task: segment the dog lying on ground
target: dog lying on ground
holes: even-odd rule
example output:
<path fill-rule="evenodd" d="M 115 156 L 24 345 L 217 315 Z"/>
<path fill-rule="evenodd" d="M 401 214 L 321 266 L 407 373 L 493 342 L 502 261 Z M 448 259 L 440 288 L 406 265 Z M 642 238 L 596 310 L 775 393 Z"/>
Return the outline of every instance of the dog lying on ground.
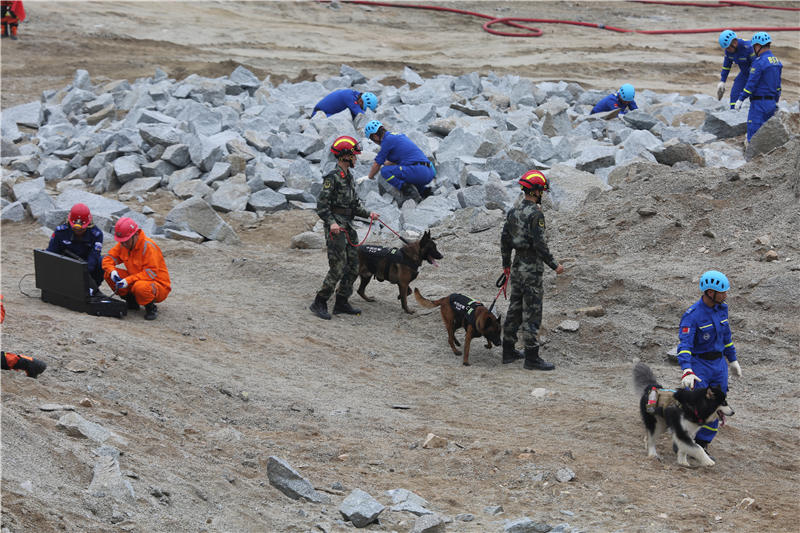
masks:
<path fill-rule="evenodd" d="M 486 348 L 491 348 L 493 344 L 497 347 L 501 345 L 501 321 L 481 303 L 458 293 L 453 293 L 446 297 L 433 301 L 424 298 L 418 289 L 414 289 L 414 294 L 417 301 L 422 307 L 429 308 L 439 307 L 442 319 L 447 330 L 449 343 L 455 355 L 461 355 L 461 351 L 455 347 L 460 345 L 454 334 L 457 329 L 464 328 L 466 333 L 464 342 L 463 365 L 469 366 L 469 354 L 471 339 L 482 336 L 486 338 Z"/>
<path fill-rule="evenodd" d="M 399 298 L 405 312 L 413 315 L 413 311 L 408 309 L 407 298 L 411 291 L 408 285 L 417 277 L 419 269 L 424 261 L 437 266 L 436 260 L 444 258 L 442 254 L 438 251 L 436 243 L 427 230 L 419 241 L 408 243 L 401 248 L 388 248 L 372 245 L 364 245 L 358 248 L 360 285 L 357 292 L 364 300 L 371 302 L 375 300 L 365 294 L 365 289 L 371 278 L 375 277 L 378 281 L 386 281 L 399 286 Z"/>
<path fill-rule="evenodd" d="M 640 402 L 641 416 L 646 429 L 645 444 L 649 457 L 659 458 L 655 445 L 657 437 L 668 428 L 672 434 L 673 445 L 677 448 L 677 463 L 683 466 L 689 466 L 688 457 L 693 457 L 703 466 L 712 466 L 716 463 L 709 457 L 705 450 L 693 440 L 701 426 L 718 418 L 724 426 L 725 416 L 733 416 L 734 410 L 727 404 L 726 394 L 720 387 L 696 388 L 692 390 L 682 389 L 675 391 L 673 395 L 674 402 L 670 402 L 665 405 L 656 405 L 652 413 L 647 410 L 648 397 L 652 388 L 663 389 L 657 382 L 651 370 L 646 364 L 638 362 L 633 369 L 634 386 L 643 392 Z"/>

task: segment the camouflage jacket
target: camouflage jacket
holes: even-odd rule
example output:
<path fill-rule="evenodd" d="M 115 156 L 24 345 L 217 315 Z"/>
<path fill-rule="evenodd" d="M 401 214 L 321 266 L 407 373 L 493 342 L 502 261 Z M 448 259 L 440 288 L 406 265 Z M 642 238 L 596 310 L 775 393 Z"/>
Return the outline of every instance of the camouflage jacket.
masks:
<path fill-rule="evenodd" d="M 343 171 L 338 166 L 331 172 L 324 177 L 322 188 L 317 199 L 317 205 L 316 209 L 318 216 L 322 219 L 326 226 L 336 223 L 342 226 L 348 226 L 354 216 L 369 218 L 369 212 L 364 209 L 356 192 L 354 180 L 351 173 Z"/>
<path fill-rule="evenodd" d="M 501 235 L 501 251 L 503 268 L 511 267 L 511 250 L 516 250 L 514 262 L 514 267 L 527 266 L 526 270 L 534 272 L 543 272 L 543 262 L 555 270 L 559 266 L 550 252 L 545 239 L 545 219 L 540 205 L 531 201 L 523 200 L 519 206 L 511 209 L 508 214 Z"/>

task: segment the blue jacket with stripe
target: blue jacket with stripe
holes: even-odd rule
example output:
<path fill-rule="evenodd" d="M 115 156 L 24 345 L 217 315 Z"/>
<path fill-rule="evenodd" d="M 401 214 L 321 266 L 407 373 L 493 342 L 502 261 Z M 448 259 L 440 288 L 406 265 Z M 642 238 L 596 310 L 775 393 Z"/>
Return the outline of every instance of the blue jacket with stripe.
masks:
<path fill-rule="evenodd" d="M 737 360 L 736 352 L 728 319 L 728 305 L 723 303 L 710 307 L 705 304 L 701 298 L 684 313 L 680 323 L 678 351 L 678 360 L 682 369 L 692 368 L 691 359 L 693 355 L 711 352 L 721 352 L 730 363 Z"/>

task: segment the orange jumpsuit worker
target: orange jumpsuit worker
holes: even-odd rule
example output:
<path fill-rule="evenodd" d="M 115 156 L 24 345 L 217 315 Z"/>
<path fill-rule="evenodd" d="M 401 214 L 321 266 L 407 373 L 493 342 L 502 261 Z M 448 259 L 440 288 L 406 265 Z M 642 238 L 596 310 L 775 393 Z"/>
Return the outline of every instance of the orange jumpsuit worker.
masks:
<path fill-rule="evenodd" d="M 1 364 L 2 370 L 21 370 L 25 371 L 28 377 L 35 378 L 45 370 L 47 366 L 45 362 L 31 357 L 3 351 L 0 351 Z M 2 301 L 3 298 L 0 294 L 0 323 L 4 322 L 5 314 L 5 310 Z"/>
<path fill-rule="evenodd" d="M 127 217 L 122 217 L 116 224 L 114 230 L 114 239 L 118 242 L 102 260 L 105 280 L 113 290 L 128 302 L 128 308 L 135 310 L 141 305 L 145 306 L 145 320 L 154 320 L 157 316 L 156 303 L 165 300 L 171 289 L 169 274 L 160 248 L 140 229 L 135 221 Z M 125 268 L 116 268 L 119 263 L 124 263 Z"/>
<path fill-rule="evenodd" d="M 18 0 L 11 1 L 9 0 L 2 0 L 0 3 L 0 8 L 2 11 L 2 38 L 9 37 L 13 40 L 17 40 L 18 27 L 18 23 L 26 18 L 26 16 L 22 1 Z"/>

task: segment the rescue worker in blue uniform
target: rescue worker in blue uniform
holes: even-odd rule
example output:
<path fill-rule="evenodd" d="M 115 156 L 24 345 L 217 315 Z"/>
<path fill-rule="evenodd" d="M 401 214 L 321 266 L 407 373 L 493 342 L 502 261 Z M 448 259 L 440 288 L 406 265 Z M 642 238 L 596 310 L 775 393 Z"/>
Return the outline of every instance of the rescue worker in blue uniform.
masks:
<path fill-rule="evenodd" d="M 341 89 L 333 92 L 326 96 L 315 105 L 311 116 L 313 117 L 316 112 L 321 111 L 328 117 L 343 111 L 349 109 L 352 119 L 355 119 L 357 115 L 364 114 L 367 108 L 375 111 L 378 104 L 378 100 L 375 94 L 368 92 L 361 92 L 350 89 Z"/>
<path fill-rule="evenodd" d="M 51 236 L 47 251 L 67 255 L 67 251 L 86 261 L 89 274 L 97 287 L 103 282 L 103 275 L 101 254 L 103 243 L 103 232 L 93 225 L 91 212 L 86 204 L 78 203 L 72 207 L 68 216 L 67 223 L 57 226 L 54 232 Z"/>
<path fill-rule="evenodd" d="M 731 30 L 725 30 L 719 34 L 719 43 L 724 52 L 723 64 L 720 77 L 721 81 L 717 85 L 717 96 L 720 101 L 724 94 L 726 81 L 734 63 L 739 66 L 739 73 L 734 80 L 730 93 L 730 107 L 733 108 L 741 93 L 748 79 L 752 62 L 756 56 L 750 41 L 737 38 L 736 34 Z"/>
<path fill-rule="evenodd" d="M 623 84 L 616 93 L 609 94 L 597 103 L 592 110 L 591 114 L 610 111 L 620 109 L 619 115 L 624 115 L 630 110 L 636 110 L 638 107 L 634 99 L 635 95 L 635 88 L 630 84 Z"/>
<path fill-rule="evenodd" d="M 730 286 L 729 280 L 722 272 L 712 270 L 704 273 L 700 278 L 699 286 L 703 296 L 684 313 L 680 323 L 678 353 L 678 360 L 682 370 L 681 386 L 692 390 L 697 382 L 700 387 L 718 386 L 727 393 L 728 387 L 729 365 L 737 376 L 743 375 L 738 361 L 728 318 L 728 306 L 724 303 Z M 718 419 L 703 425 L 694 440 L 707 451 L 707 447 L 718 431 Z"/>
<path fill-rule="evenodd" d="M 388 132 L 380 121 L 374 120 L 365 125 L 365 136 L 380 146 L 380 150 L 376 157 L 367 178 L 372 179 L 379 171 L 388 184 L 401 191 L 404 195 L 413 199 L 418 203 L 431 194 L 430 188 L 426 186 L 435 178 L 435 170 L 432 164 L 420 149 L 405 134 L 397 134 Z"/>
<path fill-rule="evenodd" d="M 774 115 L 781 93 L 781 85 L 782 63 L 773 54 L 770 49 L 771 37 L 765 32 L 759 32 L 753 35 L 751 41 L 756 58 L 752 63 L 747 82 L 735 106 L 736 111 L 740 110 L 744 99 L 748 97 L 751 101 L 748 115 L 747 134 L 747 143 L 761 126 Z"/>

